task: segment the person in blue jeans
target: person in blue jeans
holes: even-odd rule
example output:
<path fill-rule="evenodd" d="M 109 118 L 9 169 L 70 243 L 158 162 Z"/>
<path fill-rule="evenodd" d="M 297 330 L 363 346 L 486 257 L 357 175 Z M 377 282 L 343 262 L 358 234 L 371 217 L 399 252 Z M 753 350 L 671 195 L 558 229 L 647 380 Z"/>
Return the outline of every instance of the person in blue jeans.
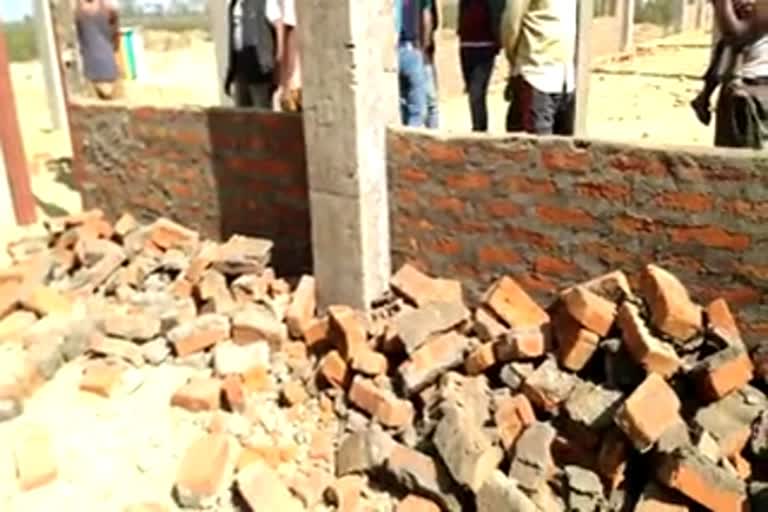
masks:
<path fill-rule="evenodd" d="M 427 46 L 425 47 L 426 99 L 426 115 L 425 124 L 428 129 L 438 129 L 439 125 L 439 106 L 437 69 L 435 63 L 436 44 L 435 37 L 440 24 L 440 0 L 433 0 L 430 8 L 431 18 L 431 24 Z"/>
<path fill-rule="evenodd" d="M 404 125 L 412 127 L 419 127 L 424 125 L 427 91 L 424 50 L 427 46 L 428 38 L 431 34 L 431 0 L 395 0 L 395 13 L 396 31 L 398 39 L 399 87 L 400 94 L 401 118 Z"/>

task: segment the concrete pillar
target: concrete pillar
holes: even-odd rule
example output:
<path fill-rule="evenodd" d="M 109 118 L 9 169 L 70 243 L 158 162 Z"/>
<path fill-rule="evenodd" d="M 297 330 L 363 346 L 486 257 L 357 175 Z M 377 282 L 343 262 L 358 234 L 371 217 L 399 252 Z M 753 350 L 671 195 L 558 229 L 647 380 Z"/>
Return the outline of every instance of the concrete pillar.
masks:
<path fill-rule="evenodd" d="M 37 40 L 37 49 L 43 69 L 52 128 L 57 131 L 68 128 L 65 100 L 53 23 L 49 0 L 35 0 L 35 24 Z"/>
<path fill-rule="evenodd" d="M 229 46 L 228 42 L 229 38 L 228 14 L 229 0 L 208 0 L 208 13 L 211 32 L 214 44 L 217 64 L 218 88 L 219 101 L 222 106 L 232 106 L 233 102 L 224 92 L 223 88 L 227 70 Z"/>
<path fill-rule="evenodd" d="M 589 88 L 591 68 L 591 28 L 593 20 L 593 0 L 583 0 L 578 2 L 578 33 L 576 65 L 576 100 L 575 123 L 575 135 L 581 137 L 587 136 L 587 117 Z"/>
<path fill-rule="evenodd" d="M 308 166 L 312 227 L 314 270 L 318 286 L 318 297 L 321 307 L 340 302 L 364 309 L 387 289 L 390 272 L 389 221 L 386 169 L 386 126 L 397 121 L 398 102 L 394 28 L 392 0 L 301 0 L 296 2 L 303 78 L 304 125 Z"/>
<path fill-rule="evenodd" d="M 634 46 L 634 24 L 635 0 L 624 0 L 623 11 L 622 28 L 621 51 L 624 52 L 628 52 L 632 50 Z"/>

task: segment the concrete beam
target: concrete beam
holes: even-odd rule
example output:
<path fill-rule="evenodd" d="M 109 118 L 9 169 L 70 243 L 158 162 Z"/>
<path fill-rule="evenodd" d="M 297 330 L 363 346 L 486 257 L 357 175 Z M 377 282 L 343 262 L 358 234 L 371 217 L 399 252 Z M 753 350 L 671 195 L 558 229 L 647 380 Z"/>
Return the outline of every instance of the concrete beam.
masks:
<path fill-rule="evenodd" d="M 229 0 L 208 0 L 208 12 L 211 32 L 214 44 L 217 65 L 218 89 L 219 101 L 222 106 L 232 106 L 233 102 L 224 92 L 223 87 L 228 65 L 229 39 L 229 29 L 228 16 Z"/>
<path fill-rule="evenodd" d="M 312 227 L 314 270 L 318 286 L 318 297 L 321 308 L 338 302 L 365 309 L 387 289 L 390 272 L 389 220 L 386 169 L 386 127 L 397 122 L 398 102 L 393 11 L 392 0 L 302 0 L 296 2 L 303 78 L 304 127 L 308 165 Z"/>
<path fill-rule="evenodd" d="M 575 123 L 575 135 L 581 137 L 587 137 L 587 118 L 589 89 L 591 70 L 592 55 L 591 48 L 591 29 L 593 18 L 593 1 L 580 1 L 578 9 L 578 35 L 576 65 L 576 100 Z"/>
<path fill-rule="evenodd" d="M 68 129 L 67 115 L 64 92 L 61 76 L 59 61 L 52 16 L 49 0 L 35 0 L 34 7 L 38 55 L 43 68 L 46 87 L 46 92 L 51 120 L 51 125 L 54 130 Z"/>

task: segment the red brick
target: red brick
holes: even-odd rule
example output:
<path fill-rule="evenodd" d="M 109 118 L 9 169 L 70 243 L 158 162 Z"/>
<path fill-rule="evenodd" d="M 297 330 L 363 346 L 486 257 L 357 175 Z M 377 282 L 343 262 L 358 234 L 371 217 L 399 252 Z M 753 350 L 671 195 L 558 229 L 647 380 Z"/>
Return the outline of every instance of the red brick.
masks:
<path fill-rule="evenodd" d="M 653 218 L 631 214 L 624 214 L 615 217 L 611 223 L 614 229 L 619 232 L 631 236 L 636 236 L 646 234 L 653 234 L 659 231 L 659 226 Z"/>
<path fill-rule="evenodd" d="M 558 360 L 563 367 L 573 371 L 579 371 L 584 368 L 596 351 L 600 339 L 598 335 L 584 328 L 564 310 L 553 317 L 553 331 L 558 343 Z"/>
<path fill-rule="evenodd" d="M 760 202 L 750 202 L 742 200 L 727 201 L 723 206 L 724 211 L 754 220 L 762 220 L 768 218 L 768 201 Z"/>
<path fill-rule="evenodd" d="M 123 373 L 123 369 L 117 365 L 101 363 L 94 363 L 87 367 L 80 382 L 80 389 L 84 391 L 90 392 L 107 398 L 111 397 L 118 385 L 120 384 Z"/>
<path fill-rule="evenodd" d="M 492 217 L 503 219 L 520 216 L 524 211 L 523 206 L 506 199 L 494 199 L 485 203 L 484 207 L 487 213 Z"/>
<path fill-rule="evenodd" d="M 333 462 L 335 455 L 334 436 L 328 432 L 318 430 L 313 433 L 309 449 L 309 458 L 317 460 L 324 460 L 328 462 Z"/>
<path fill-rule="evenodd" d="M 418 306 L 422 306 L 435 299 L 435 279 L 425 274 L 413 265 L 406 263 L 398 270 L 390 280 L 390 284 L 396 292 L 411 302 Z"/>
<path fill-rule="evenodd" d="M 448 164 L 464 164 L 466 157 L 463 149 L 460 145 L 452 144 L 446 141 L 434 141 L 425 145 L 425 149 L 426 153 L 431 160 Z"/>
<path fill-rule="evenodd" d="M 302 383 L 296 380 L 292 380 L 284 385 L 281 392 L 281 395 L 284 401 L 290 406 L 298 405 L 304 402 L 308 397 L 307 393 Z"/>
<path fill-rule="evenodd" d="M 594 217 L 585 211 L 580 209 L 546 205 L 539 205 L 536 210 L 538 217 L 543 221 L 550 224 L 583 227 L 588 227 L 594 225 L 595 221 Z"/>
<path fill-rule="evenodd" d="M 664 488 L 653 482 L 649 482 L 643 492 L 637 504 L 634 509 L 634 512 L 689 512 L 689 507 L 678 494 Z"/>
<path fill-rule="evenodd" d="M 123 237 L 133 231 L 134 231 L 140 227 L 138 222 L 132 214 L 128 213 L 123 213 L 114 226 L 115 235 L 116 233 L 119 237 Z"/>
<path fill-rule="evenodd" d="M 433 242 L 426 244 L 428 249 L 429 250 L 447 256 L 452 256 L 460 253 L 462 248 L 460 243 L 454 238 L 440 237 L 439 239 Z"/>
<path fill-rule="evenodd" d="M 203 312 L 224 314 L 228 313 L 235 309 L 236 304 L 233 296 L 228 287 L 226 277 L 221 273 L 214 269 L 209 269 L 205 271 L 195 287 L 198 299 L 205 303 Z"/>
<path fill-rule="evenodd" d="M 486 293 L 483 299 L 483 303 L 496 314 L 508 325 L 515 328 L 524 328 L 539 327 L 549 323 L 549 317 L 545 311 L 510 277 L 503 277 L 492 286 Z"/>
<path fill-rule="evenodd" d="M 680 367 L 682 363 L 672 346 L 662 341 L 651 334 L 645 325 L 636 306 L 626 301 L 619 309 L 617 321 L 623 335 L 623 342 L 628 351 L 635 361 L 643 366 L 647 371 L 657 373 L 665 377 L 673 375 Z"/>
<path fill-rule="evenodd" d="M 159 247 L 164 250 L 175 248 L 183 248 L 197 243 L 199 237 L 198 233 L 188 229 L 168 219 L 162 218 L 154 222 L 150 227 L 150 240 Z"/>
<path fill-rule="evenodd" d="M 229 410 L 239 413 L 245 412 L 246 406 L 246 401 L 244 385 L 241 377 L 234 375 L 229 375 L 222 381 L 222 388 L 225 400 Z"/>
<path fill-rule="evenodd" d="M 464 210 L 464 202 L 459 198 L 451 196 L 442 196 L 438 197 L 434 197 L 430 200 L 430 204 L 435 208 L 439 210 L 448 211 L 452 212 L 456 214 L 461 214 Z"/>
<path fill-rule="evenodd" d="M 336 506 L 336 512 L 356 512 L 365 510 L 363 503 L 362 490 L 366 483 L 364 477 L 357 475 L 346 475 L 339 478 L 327 488 L 327 495 L 330 499 L 329 501 Z"/>
<path fill-rule="evenodd" d="M 403 382 L 407 394 L 417 393 L 440 377 L 446 370 L 459 366 L 463 363 L 465 354 L 470 340 L 454 331 L 445 334 L 434 336 L 412 354 L 410 358 L 401 364 L 398 369 L 398 373 Z"/>
<path fill-rule="evenodd" d="M 739 346 L 743 346 L 743 341 L 735 319 L 727 303 L 728 302 L 721 298 L 713 301 L 706 307 L 707 326 L 709 331 L 713 333 L 731 345 Z"/>
<path fill-rule="evenodd" d="M 373 381 L 357 376 L 353 380 L 348 397 L 351 402 L 361 409 L 367 412 L 384 426 L 396 428 L 404 427 L 412 422 L 414 415 L 414 409 L 411 401 L 399 399 L 391 392 L 377 386 Z"/>
<path fill-rule="evenodd" d="M 616 308 L 615 304 L 607 300 L 583 287 L 576 287 L 562 297 L 564 305 L 571 317 L 578 321 L 581 325 L 593 332 L 601 336 L 606 336 L 610 330 L 614 322 L 616 315 Z"/>
<path fill-rule="evenodd" d="M 618 171 L 625 172 L 639 173 L 645 176 L 658 177 L 664 177 L 668 172 L 668 168 L 665 163 L 655 158 L 649 158 L 644 156 L 640 156 L 632 154 L 622 153 L 610 159 L 609 165 Z"/>
<path fill-rule="evenodd" d="M 450 189 L 460 189 L 469 190 L 486 189 L 490 187 L 491 183 L 491 177 L 490 173 L 483 171 L 470 172 L 464 171 L 462 173 L 446 177 L 446 186 Z"/>
<path fill-rule="evenodd" d="M 325 355 L 321 361 L 319 367 L 320 373 L 327 383 L 339 388 L 346 388 L 350 377 L 349 369 L 346 363 L 338 351 L 334 350 Z"/>
<path fill-rule="evenodd" d="M 222 384 L 220 380 L 209 378 L 197 378 L 191 380 L 176 391 L 171 399 L 171 405 L 183 408 L 193 412 L 202 411 L 210 411 L 219 409 L 221 404 L 221 399 Z"/>
<path fill-rule="evenodd" d="M 331 335 L 339 350 L 339 352 L 347 362 L 351 361 L 358 352 L 368 349 L 367 340 L 367 327 L 363 315 L 359 312 L 347 306 L 331 306 L 329 309 Z"/>
<path fill-rule="evenodd" d="M 666 456 L 662 462 L 657 468 L 657 478 L 667 486 L 677 490 L 708 509 L 715 512 L 748 511 L 747 500 L 743 482 L 704 457 L 692 451 L 684 451 L 683 453 Z"/>
<path fill-rule="evenodd" d="M 503 398 L 498 404 L 494 417 L 501 442 L 506 452 L 510 453 L 515 443 L 524 430 L 536 421 L 536 418 L 531 403 L 525 395 L 519 394 L 518 395 Z"/>
<path fill-rule="evenodd" d="M 465 369 L 468 375 L 478 375 L 493 367 L 496 363 L 495 342 L 487 342 L 477 348 L 469 354 L 465 361 Z"/>
<path fill-rule="evenodd" d="M 552 180 L 540 180 L 518 176 L 513 176 L 507 179 L 507 186 L 510 192 L 515 193 L 546 195 L 550 195 L 556 193 L 556 186 Z"/>
<path fill-rule="evenodd" d="M 385 374 L 388 368 L 388 359 L 382 354 L 371 349 L 367 349 L 365 350 L 361 350 L 356 353 L 351 362 L 351 366 L 354 371 L 370 376 L 375 376 Z"/>
<path fill-rule="evenodd" d="M 397 507 L 395 512 L 440 512 L 441 508 L 433 502 L 420 496 L 411 493 L 398 503 Z"/>
<path fill-rule="evenodd" d="M 731 392 L 742 388 L 750 382 L 753 376 L 753 365 L 747 352 L 741 347 L 731 346 L 704 359 L 694 371 L 696 376 L 697 390 L 703 399 L 713 401 L 723 397 Z"/>
<path fill-rule="evenodd" d="M 21 490 L 28 491 L 48 484 L 58 477 L 58 466 L 50 437 L 47 431 L 37 426 L 24 428 L 15 451 L 17 476 Z"/>
<path fill-rule="evenodd" d="M 670 233 L 672 242 L 681 244 L 693 242 L 709 247 L 715 248 L 730 249 L 734 251 L 742 251 L 747 249 L 751 244 L 751 240 L 750 236 L 744 234 L 732 233 L 716 226 L 702 226 L 700 227 L 685 227 L 671 228 Z"/>
<path fill-rule="evenodd" d="M 674 338 L 681 340 L 688 340 L 701 331 L 702 325 L 702 312 L 700 307 L 693 303 L 685 287 L 674 275 L 654 265 L 647 265 L 641 277 L 640 286 L 640 293 L 648 305 L 653 325 L 662 332 Z"/>
<path fill-rule="evenodd" d="M 529 359 L 539 357 L 545 353 L 548 342 L 548 331 L 541 328 L 536 327 L 532 328 L 513 328 L 506 333 L 503 343 L 496 343 L 496 360 L 503 361 L 509 360 L 501 354 L 505 352 L 507 347 L 512 350 L 512 358 L 517 359 Z"/>
<path fill-rule="evenodd" d="M 591 169 L 592 163 L 592 156 L 588 150 L 573 148 L 557 147 L 543 148 L 541 154 L 541 164 L 546 171 L 559 172 L 563 171 L 577 173 L 586 173 Z"/>
<path fill-rule="evenodd" d="M 693 213 L 699 213 L 711 210 L 714 204 L 714 199 L 710 196 L 701 193 L 683 192 L 665 192 L 657 196 L 655 200 L 656 204 L 661 207 Z"/>
<path fill-rule="evenodd" d="M 534 271 L 537 273 L 550 275 L 558 277 L 565 275 L 572 275 L 579 272 L 579 268 L 574 264 L 558 258 L 546 255 L 539 255 L 534 262 Z"/>
<path fill-rule="evenodd" d="M 138 345 L 128 341 L 118 339 L 108 338 L 100 334 L 92 336 L 89 350 L 94 353 L 110 357 L 114 357 L 128 362 L 135 366 L 140 366 L 144 364 L 144 357 Z"/>
<path fill-rule="evenodd" d="M 556 246 L 555 239 L 545 234 L 513 226 L 505 227 L 504 234 L 505 238 L 510 241 L 529 244 L 540 249 L 551 250 Z"/>
<path fill-rule="evenodd" d="M 421 183 L 425 182 L 429 180 L 429 175 L 424 171 L 420 169 L 410 167 L 406 167 L 401 170 L 400 175 L 404 180 L 411 181 L 417 183 Z"/>
<path fill-rule="evenodd" d="M 267 391 L 272 389 L 274 384 L 268 369 L 260 365 L 257 365 L 244 373 L 242 376 L 243 380 L 243 384 L 247 392 L 255 393 Z"/>
<path fill-rule="evenodd" d="M 632 442 L 635 448 L 641 452 L 648 451 L 667 429 L 680 419 L 679 411 L 681 406 L 680 402 L 674 391 L 658 374 L 650 373 L 641 385 L 633 391 L 615 414 L 615 420 L 617 424 Z"/>
<path fill-rule="evenodd" d="M 169 340 L 173 343 L 176 353 L 180 358 L 206 349 L 220 342 L 230 338 L 231 329 L 227 318 L 216 315 L 203 315 L 194 320 L 193 324 L 183 325 L 172 330 L 169 334 Z"/>
<path fill-rule="evenodd" d="M 497 245 L 486 245 L 478 248 L 478 260 L 481 265 L 515 265 L 522 262 L 522 258 L 517 251 L 511 249 L 500 247 Z"/>
<path fill-rule="evenodd" d="M 279 319 L 270 312 L 260 309 L 245 309 L 234 314 L 232 322 L 232 339 L 236 344 L 245 345 L 260 341 L 267 341 L 272 349 L 278 349 L 288 340 L 288 330 L 286 325 Z"/>
<path fill-rule="evenodd" d="M 315 279 L 310 276 L 303 276 L 294 292 L 292 301 L 287 311 L 285 320 L 291 335 L 296 338 L 301 338 L 309 327 L 314 317 L 316 305 L 316 292 Z"/>
<path fill-rule="evenodd" d="M 599 450 L 597 458 L 597 469 L 599 473 L 608 484 L 611 489 L 616 489 L 622 484 L 625 478 L 625 471 L 630 450 L 625 437 L 617 430 L 612 429 L 608 433 L 604 435 Z"/>
<path fill-rule="evenodd" d="M 182 458 L 176 477 L 176 487 L 181 504 L 193 508 L 203 508 L 202 504 L 218 495 L 226 487 L 232 461 L 231 445 L 228 437 L 222 434 L 208 434 L 193 442 L 187 449 Z"/>
<path fill-rule="evenodd" d="M 604 199 L 612 201 L 628 201 L 631 191 L 630 187 L 624 185 L 605 182 L 600 183 L 580 183 L 575 185 L 575 190 L 578 195 L 594 199 Z"/>
<path fill-rule="evenodd" d="M 304 333 L 304 340 L 308 348 L 311 349 L 315 348 L 327 341 L 329 335 L 330 321 L 326 316 L 322 318 L 317 318 L 312 320 Z"/>

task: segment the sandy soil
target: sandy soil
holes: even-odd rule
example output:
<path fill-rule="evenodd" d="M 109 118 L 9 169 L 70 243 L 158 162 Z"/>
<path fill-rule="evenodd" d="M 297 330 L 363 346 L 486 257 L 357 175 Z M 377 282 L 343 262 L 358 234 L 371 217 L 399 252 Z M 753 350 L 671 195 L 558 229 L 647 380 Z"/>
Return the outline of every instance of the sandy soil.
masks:
<path fill-rule="evenodd" d="M 712 138 L 712 129 L 698 124 L 687 103 L 699 89 L 700 81 L 694 78 L 704 71 L 709 55 L 710 34 L 694 33 L 680 35 L 648 43 L 651 49 L 628 61 L 596 64 L 591 81 L 588 121 L 589 136 L 601 139 L 687 145 L 710 145 Z M 71 151 L 66 135 L 50 128 L 41 67 L 37 62 L 12 64 L 16 101 L 26 150 L 41 217 L 80 209 L 80 200 L 68 176 L 48 169 L 46 163 L 53 159 L 70 157 Z M 172 106 L 189 105 L 216 105 L 219 99 L 213 44 L 200 37 L 185 37 L 167 44 L 168 50 L 147 52 L 148 75 L 140 81 L 126 83 L 126 96 L 129 103 Z M 469 113 L 460 72 L 457 41 L 453 33 L 446 32 L 441 35 L 438 66 L 441 102 L 441 125 L 444 130 L 460 132 L 469 130 Z M 507 66 L 503 58 L 499 58 L 489 97 L 492 133 L 503 133 L 506 105 L 502 95 Z M 646 41 L 659 34 L 650 29 L 643 31 L 639 38 Z M 9 230 L 0 226 L 0 238 Z"/>

